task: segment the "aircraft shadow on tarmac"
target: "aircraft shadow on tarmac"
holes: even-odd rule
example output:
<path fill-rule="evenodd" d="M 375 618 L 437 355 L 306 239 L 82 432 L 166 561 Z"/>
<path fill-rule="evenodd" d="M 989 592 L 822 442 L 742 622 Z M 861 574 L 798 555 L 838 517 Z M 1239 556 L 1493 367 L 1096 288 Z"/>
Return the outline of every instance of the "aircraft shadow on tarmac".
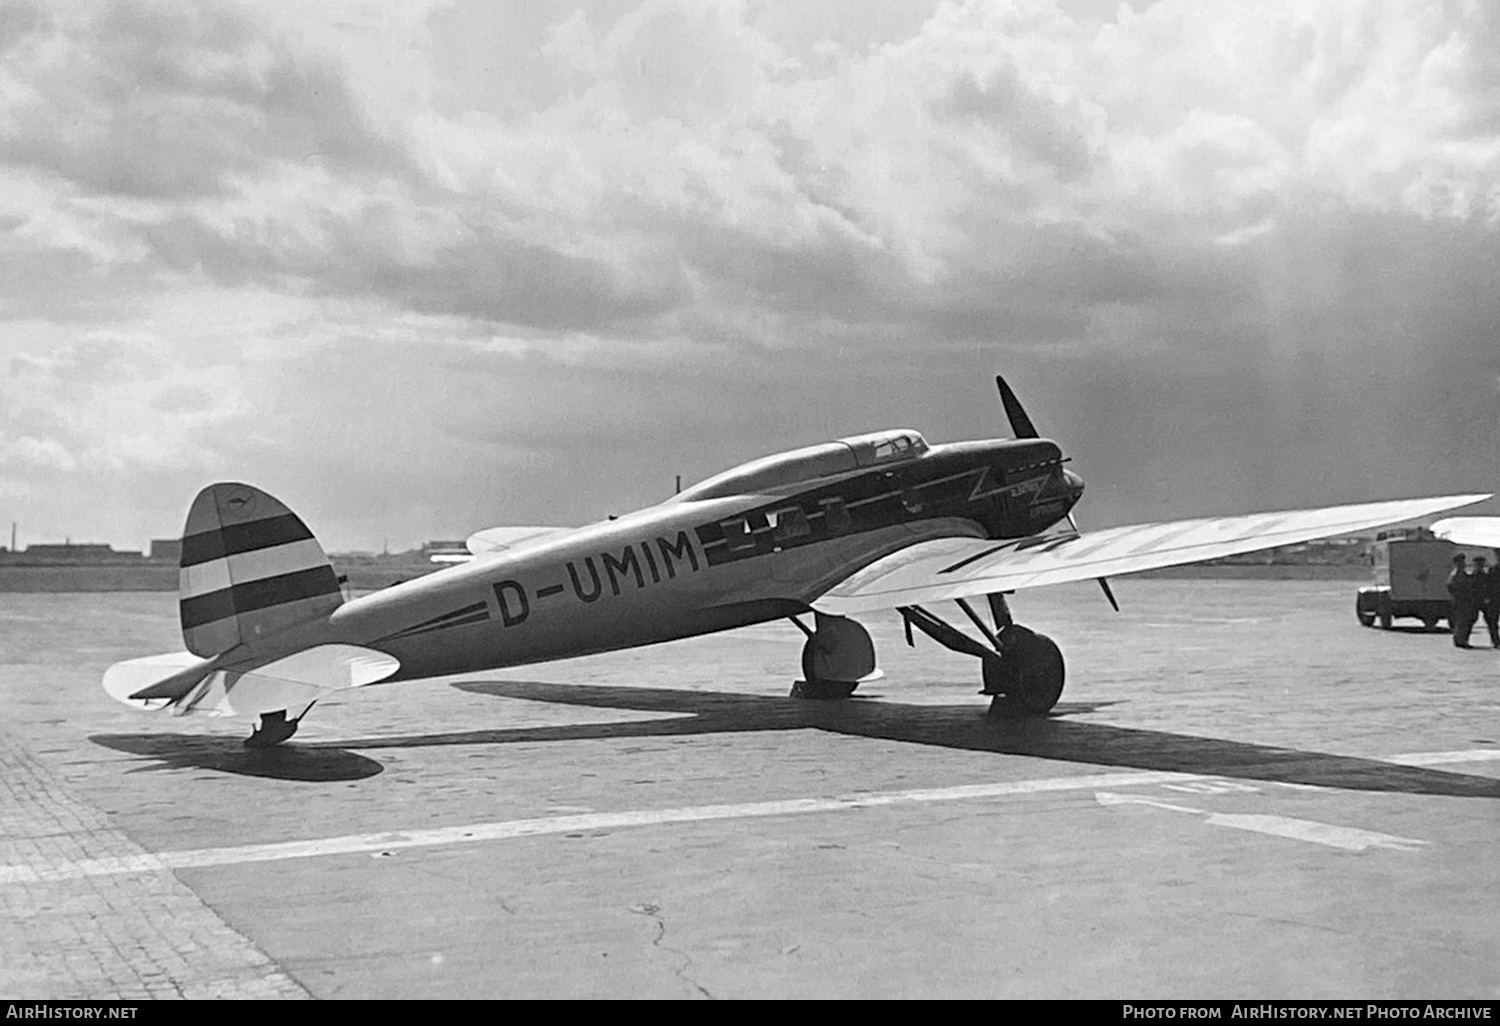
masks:
<path fill-rule="evenodd" d="M 155 770 L 196 768 L 239 775 L 307 782 L 349 781 L 371 777 L 383 771 L 384 766 L 377 761 L 345 749 L 302 745 L 287 745 L 266 749 L 247 749 L 240 738 L 171 733 L 93 734 L 89 740 L 104 747 L 155 761 L 127 770 L 131 773 Z"/>
<path fill-rule="evenodd" d="M 358 780 L 382 772 L 382 764 L 357 752 L 448 745 L 490 745 L 595 739 L 812 729 L 893 741 L 1118 768 L 1175 772 L 1351 790 L 1500 799 L 1500 779 L 1352 757 L 1145 729 L 1068 721 L 1067 716 L 1090 712 L 1113 703 L 1060 703 L 1047 718 L 993 718 L 975 705 L 915 705 L 858 697 L 843 701 L 808 701 L 770 696 L 641 687 L 521 682 L 461 682 L 450 685 L 472 694 L 588 707 L 662 713 L 671 718 L 375 737 L 354 740 L 293 742 L 269 749 L 248 750 L 235 738 L 169 734 L 97 735 L 91 739 L 107 747 L 161 761 L 155 768 L 196 768 L 298 781 Z"/>

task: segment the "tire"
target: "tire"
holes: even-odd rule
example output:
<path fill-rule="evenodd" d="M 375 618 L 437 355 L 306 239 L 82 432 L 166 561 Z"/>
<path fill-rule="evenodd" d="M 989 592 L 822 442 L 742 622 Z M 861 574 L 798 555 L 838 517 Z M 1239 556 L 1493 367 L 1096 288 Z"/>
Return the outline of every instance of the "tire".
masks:
<path fill-rule="evenodd" d="M 1051 638 L 1014 624 L 1002 634 L 1004 655 L 1001 660 L 984 660 L 984 684 L 986 692 L 1004 692 L 992 705 L 993 710 L 1015 715 L 1044 716 L 1054 708 L 1059 699 L 1065 685 L 1065 663 L 1059 648 Z"/>
<path fill-rule="evenodd" d="M 801 660 L 804 679 L 794 682 L 788 697 L 801 699 L 825 701 L 849 698 L 858 686 L 858 681 L 848 681 L 830 680 L 819 676 L 820 653 L 814 639 L 809 638 L 804 647 Z"/>
<path fill-rule="evenodd" d="M 810 700 L 826 701 L 846 699 L 850 697 L 857 687 L 859 682 L 852 682 L 817 680 L 801 680 L 793 683 L 789 697 Z"/>
<path fill-rule="evenodd" d="M 1392 613 L 1389 595 L 1382 594 L 1377 601 L 1377 615 L 1382 630 L 1390 630 L 1392 626 Z"/>
<path fill-rule="evenodd" d="M 1356 616 L 1360 625 L 1369 628 L 1374 626 L 1375 620 L 1375 603 L 1373 599 L 1373 594 L 1361 588 L 1356 597 Z"/>
<path fill-rule="evenodd" d="M 819 698 L 849 697 L 859 681 L 870 676 L 876 670 L 876 658 L 872 640 L 864 626 L 851 619 L 817 613 L 815 617 L 816 630 L 806 639 L 801 656 L 804 687 L 793 691 L 794 697 Z"/>

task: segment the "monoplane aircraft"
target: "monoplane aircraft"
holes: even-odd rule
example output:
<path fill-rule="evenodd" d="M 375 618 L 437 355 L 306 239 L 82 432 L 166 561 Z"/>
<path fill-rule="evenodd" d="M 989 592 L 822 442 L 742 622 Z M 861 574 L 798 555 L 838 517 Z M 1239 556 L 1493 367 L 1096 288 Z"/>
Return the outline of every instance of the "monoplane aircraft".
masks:
<path fill-rule="evenodd" d="M 1055 642 L 1014 622 L 1006 595 L 1030 587 L 1096 578 L 1113 605 L 1107 576 L 1181 564 L 1371 528 L 1481 501 L 1487 495 L 1464 495 L 1155 523 L 1080 533 L 1070 513 L 1085 489 L 1055 442 L 1041 437 L 1004 379 L 995 379 L 1015 438 L 930 445 L 913 429 L 886 430 L 768 456 L 711 477 L 650 508 L 580 528 L 493 528 L 468 539 L 473 560 L 362 597 L 348 598 L 323 549 L 299 517 L 271 495 L 245 484 L 216 483 L 200 492 L 188 512 L 182 545 L 179 612 L 186 651 L 117 663 L 104 674 L 104 689 L 121 701 L 147 709 L 259 720 L 246 745 L 263 746 L 284 741 L 318 700 L 344 688 L 535 663 L 668 641 L 785 618 L 806 634 L 793 698 L 841 699 L 878 674 L 873 641 L 854 615 L 895 608 L 907 627 L 980 661 L 983 692 L 999 714 L 1043 715 L 1053 708 L 1064 686 L 1064 660 Z M 942 618 L 935 603 L 952 601 L 978 631 L 979 639 Z M 983 598 L 989 620 L 969 601 Z"/>

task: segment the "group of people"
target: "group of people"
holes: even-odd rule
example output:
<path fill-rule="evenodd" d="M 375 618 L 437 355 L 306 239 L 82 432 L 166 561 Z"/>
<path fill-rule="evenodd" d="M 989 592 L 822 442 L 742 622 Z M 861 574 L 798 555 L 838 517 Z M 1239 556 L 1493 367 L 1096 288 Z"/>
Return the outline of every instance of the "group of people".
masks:
<path fill-rule="evenodd" d="M 1471 567 L 1463 553 L 1453 557 L 1454 570 L 1449 575 L 1447 586 L 1453 602 L 1450 620 L 1454 645 L 1461 648 L 1473 648 L 1468 639 L 1479 616 L 1483 615 L 1493 648 L 1500 648 L 1500 565 L 1489 567 L 1484 556 L 1474 556 Z"/>

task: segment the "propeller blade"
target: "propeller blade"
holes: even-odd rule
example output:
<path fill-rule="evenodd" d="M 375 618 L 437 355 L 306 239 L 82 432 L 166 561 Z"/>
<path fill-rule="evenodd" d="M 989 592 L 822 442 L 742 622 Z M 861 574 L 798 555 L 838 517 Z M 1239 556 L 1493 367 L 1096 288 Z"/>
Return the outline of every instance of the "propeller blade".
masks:
<path fill-rule="evenodd" d="M 996 375 L 996 381 L 1004 408 L 1010 423 L 1015 438 L 1038 438 L 1039 434 L 1016 396 L 1002 376 Z"/>
<path fill-rule="evenodd" d="M 1120 612 L 1120 607 L 1108 583 L 1107 578 L 1100 576 L 1097 580 L 1105 596 L 1116 613 Z M 1067 515 L 1067 519 L 1075 534 L 1082 534 L 1073 515 L 1070 510 Z"/>

